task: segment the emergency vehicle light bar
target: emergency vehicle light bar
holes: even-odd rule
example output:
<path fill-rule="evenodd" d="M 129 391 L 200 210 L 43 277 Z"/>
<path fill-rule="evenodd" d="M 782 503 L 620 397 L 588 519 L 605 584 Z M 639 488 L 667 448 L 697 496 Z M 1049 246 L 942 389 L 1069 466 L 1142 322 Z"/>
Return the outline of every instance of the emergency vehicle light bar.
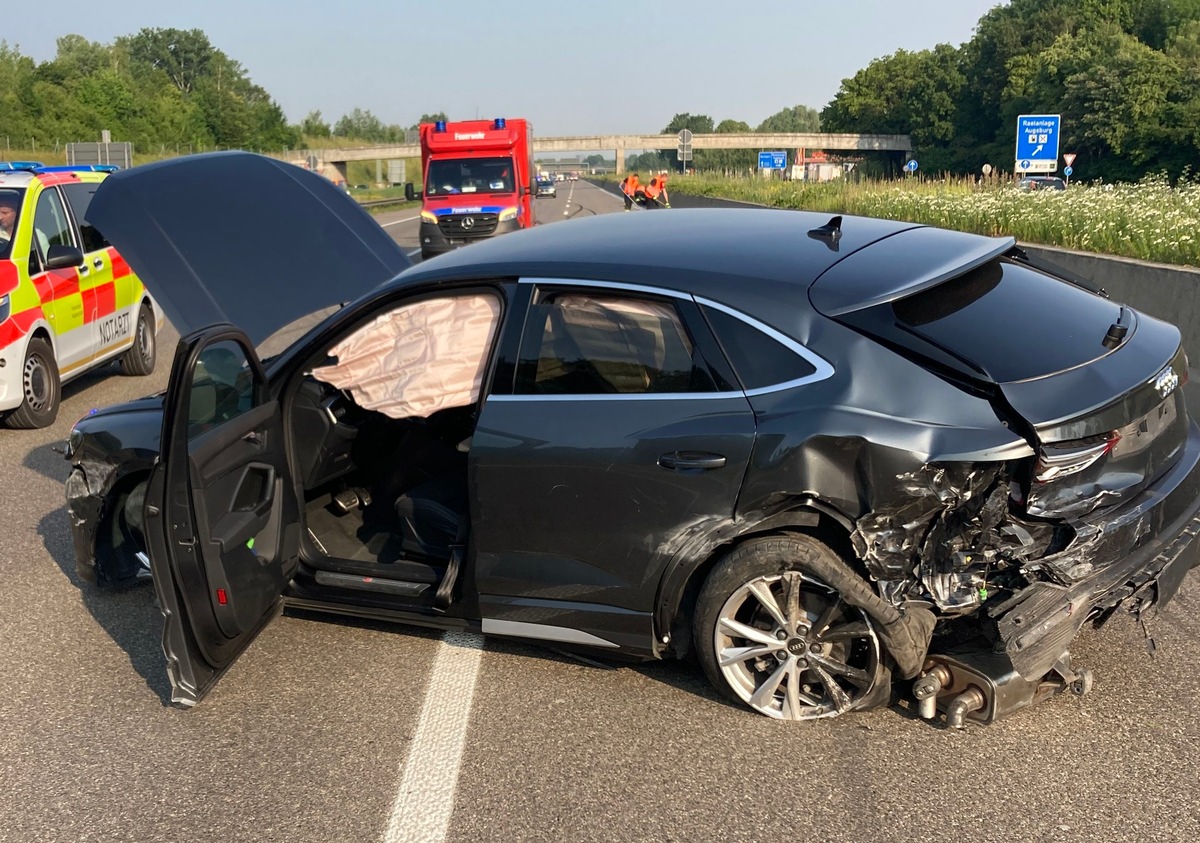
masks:
<path fill-rule="evenodd" d="M 42 162 L 26 161 L 16 161 L 14 162 L 0 162 L 0 172 L 7 172 L 14 171 L 38 173 L 73 172 L 103 172 L 110 173 L 119 170 L 119 166 L 102 164 L 88 165 L 64 165 L 46 166 Z"/>
<path fill-rule="evenodd" d="M 118 171 L 120 168 L 115 165 L 94 164 L 96 165 L 70 165 L 48 166 L 39 166 L 36 171 L 42 173 L 67 172 L 104 172 L 109 173 Z"/>

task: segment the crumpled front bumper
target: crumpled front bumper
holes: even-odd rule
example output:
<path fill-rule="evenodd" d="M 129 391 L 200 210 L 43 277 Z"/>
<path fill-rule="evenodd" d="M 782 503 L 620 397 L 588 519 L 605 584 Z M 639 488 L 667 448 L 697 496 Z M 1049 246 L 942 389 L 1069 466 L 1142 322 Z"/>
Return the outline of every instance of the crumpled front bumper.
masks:
<path fill-rule="evenodd" d="M 65 491 L 77 572 L 84 581 L 96 584 L 100 579 L 96 566 L 95 552 L 97 531 L 101 522 L 103 503 L 102 498 L 91 493 L 85 472 L 80 466 L 74 466 L 65 483 Z"/>

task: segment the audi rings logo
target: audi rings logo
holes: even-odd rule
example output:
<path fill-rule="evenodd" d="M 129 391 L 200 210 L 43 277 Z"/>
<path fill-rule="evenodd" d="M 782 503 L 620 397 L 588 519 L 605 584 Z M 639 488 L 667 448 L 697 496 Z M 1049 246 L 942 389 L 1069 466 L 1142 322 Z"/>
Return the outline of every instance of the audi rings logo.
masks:
<path fill-rule="evenodd" d="M 1175 390 L 1179 383 L 1179 377 L 1174 371 L 1172 366 L 1168 366 L 1158 374 L 1154 381 L 1154 387 L 1161 397 L 1165 398 Z"/>
<path fill-rule="evenodd" d="M 460 223 L 461 228 L 465 230 L 470 230 L 474 227 L 475 223 L 474 217 L 467 216 L 463 218 Z"/>

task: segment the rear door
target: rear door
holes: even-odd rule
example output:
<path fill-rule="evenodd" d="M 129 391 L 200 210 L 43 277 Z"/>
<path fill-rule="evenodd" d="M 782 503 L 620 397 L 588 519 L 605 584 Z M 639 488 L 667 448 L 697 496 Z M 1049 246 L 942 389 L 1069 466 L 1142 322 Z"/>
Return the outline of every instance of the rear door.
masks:
<path fill-rule="evenodd" d="M 175 703 L 195 705 L 281 607 L 281 594 L 298 565 L 299 517 L 285 452 L 282 419 L 278 401 L 270 397 L 264 372 L 247 335 L 229 325 L 208 328 L 184 338 L 177 349 L 165 402 L 160 461 L 152 472 L 146 498 L 145 522 L 153 577 L 164 619 L 163 647 Z"/>
<path fill-rule="evenodd" d="M 652 633 L 651 614 L 661 572 L 671 555 L 733 515 L 755 438 L 755 418 L 745 394 L 722 375 L 723 358 L 704 332 L 695 302 L 668 294 L 550 282 L 524 282 L 520 288 L 531 297 L 510 394 L 492 394 L 486 400 L 471 444 L 472 528 L 483 631 L 605 646 L 647 647 Z"/>

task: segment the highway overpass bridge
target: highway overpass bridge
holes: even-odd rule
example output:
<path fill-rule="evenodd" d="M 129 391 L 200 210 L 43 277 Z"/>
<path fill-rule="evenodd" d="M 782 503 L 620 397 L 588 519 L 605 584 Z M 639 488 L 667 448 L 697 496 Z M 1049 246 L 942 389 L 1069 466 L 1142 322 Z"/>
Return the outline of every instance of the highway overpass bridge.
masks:
<path fill-rule="evenodd" d="M 796 149 L 836 151 L 910 151 L 912 147 L 909 135 L 807 133 L 731 133 L 727 134 L 692 134 L 692 149 L 738 149 L 781 150 Z M 675 149 L 679 142 L 677 135 L 614 135 L 542 137 L 534 136 L 534 154 L 547 153 L 615 151 L 617 174 L 624 171 L 626 150 Z M 346 180 L 346 163 L 350 161 L 387 160 L 418 157 L 421 151 L 417 144 L 388 144 L 355 148 L 298 150 L 279 156 L 302 165 L 315 159 L 318 168 L 332 176 L 328 168 L 334 168 L 342 180 Z"/>

